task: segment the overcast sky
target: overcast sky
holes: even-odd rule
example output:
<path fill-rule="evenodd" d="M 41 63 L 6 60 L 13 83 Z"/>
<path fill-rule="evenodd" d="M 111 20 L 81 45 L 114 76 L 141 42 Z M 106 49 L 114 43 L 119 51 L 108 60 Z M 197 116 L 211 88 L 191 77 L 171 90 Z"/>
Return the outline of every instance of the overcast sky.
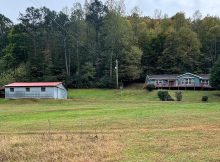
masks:
<path fill-rule="evenodd" d="M 207 14 L 215 16 L 220 16 L 220 0 L 125 0 L 126 8 L 126 12 L 128 13 L 136 6 L 138 6 L 142 11 L 143 15 L 148 16 L 153 16 L 156 9 L 160 10 L 164 13 L 166 13 L 170 16 L 174 15 L 176 12 L 181 11 L 185 12 L 187 17 L 192 17 L 193 13 L 197 10 L 200 10 L 203 16 L 206 16 Z M 17 19 L 19 15 L 19 12 L 23 13 L 27 7 L 33 6 L 38 8 L 42 6 L 45 6 L 56 11 L 60 11 L 66 6 L 71 7 L 74 2 L 80 2 L 84 4 L 84 0 L 0 0 L 0 13 L 11 19 L 13 22 L 17 22 Z"/>

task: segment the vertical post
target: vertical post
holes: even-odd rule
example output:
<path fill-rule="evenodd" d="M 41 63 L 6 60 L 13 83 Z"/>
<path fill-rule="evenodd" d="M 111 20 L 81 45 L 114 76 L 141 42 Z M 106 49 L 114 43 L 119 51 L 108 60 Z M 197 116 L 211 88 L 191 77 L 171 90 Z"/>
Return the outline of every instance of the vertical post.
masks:
<path fill-rule="evenodd" d="M 76 50 L 77 57 L 76 55 L 77 59 L 76 57 L 77 61 L 77 68 L 76 73 L 78 77 L 79 73 L 80 67 L 79 52 L 79 48 L 78 50 L 79 46 L 78 36 L 77 35 L 77 40 L 76 47 L 77 45 Z"/>
<path fill-rule="evenodd" d="M 170 89 L 171 84 L 170 86 L 170 80 L 168 80 L 169 91 L 171 88 Z"/>
<path fill-rule="evenodd" d="M 71 53 L 69 48 L 69 58 L 68 63 L 69 61 L 68 65 L 69 63 L 69 68 L 68 73 L 69 71 L 69 77 L 70 75 L 71 65 L 70 58 L 71 60 L 71 55 L 70 57 Z"/>
<path fill-rule="evenodd" d="M 112 75 L 113 77 L 112 71 L 113 73 L 112 66 L 113 62 L 112 64 L 113 51 L 112 53 L 111 51 L 110 58 L 110 78 L 112 82 Z"/>
<path fill-rule="evenodd" d="M 119 84 L 118 79 L 119 78 L 118 75 L 118 60 L 116 58 L 116 68 L 115 66 L 116 72 L 116 84 L 117 90 L 119 88 Z"/>
<path fill-rule="evenodd" d="M 65 35 L 64 42 L 64 51 L 65 59 L 66 69 L 67 75 L 69 75 L 68 62 L 67 58 L 68 60 L 67 55 L 66 42 L 66 37 Z"/>

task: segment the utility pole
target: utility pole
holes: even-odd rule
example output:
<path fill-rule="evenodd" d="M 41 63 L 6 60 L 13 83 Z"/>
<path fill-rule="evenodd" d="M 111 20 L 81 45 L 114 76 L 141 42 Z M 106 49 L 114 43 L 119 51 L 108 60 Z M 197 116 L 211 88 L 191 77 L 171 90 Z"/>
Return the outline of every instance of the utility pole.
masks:
<path fill-rule="evenodd" d="M 116 74 L 116 80 L 117 90 L 119 88 L 119 84 L 118 79 L 119 78 L 118 75 L 118 60 L 116 58 L 116 68 L 115 66 Z"/>
<path fill-rule="evenodd" d="M 66 42 L 66 37 L 65 35 L 64 42 L 64 48 L 65 52 L 64 50 L 65 58 L 66 70 L 68 77 L 69 75 L 68 62 L 67 58 L 68 60 L 67 55 Z"/>

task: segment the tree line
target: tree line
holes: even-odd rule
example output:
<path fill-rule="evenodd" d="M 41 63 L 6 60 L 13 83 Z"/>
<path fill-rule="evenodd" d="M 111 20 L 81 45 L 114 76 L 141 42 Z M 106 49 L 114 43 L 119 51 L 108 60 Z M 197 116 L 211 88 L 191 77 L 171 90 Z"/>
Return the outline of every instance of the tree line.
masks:
<path fill-rule="evenodd" d="M 191 72 L 196 74 L 203 73 L 210 73 L 211 69 L 215 64 L 218 59 L 220 52 L 220 17 L 210 16 L 203 17 L 199 11 L 195 12 L 192 18 L 186 18 L 184 13 L 180 12 L 171 17 L 156 10 L 154 18 L 143 16 L 140 10 L 136 6 L 129 15 L 125 15 L 125 8 L 123 0 L 108 0 L 105 4 L 98 0 L 92 0 L 89 2 L 85 1 L 86 4 L 74 3 L 72 8 L 66 8 L 60 12 L 56 12 L 44 7 L 28 7 L 24 13 L 20 13 L 19 18 L 19 23 L 15 24 L 5 16 L 0 13 L 0 86 L 15 81 L 63 81 L 68 87 L 85 88 L 93 87 L 106 88 L 110 88 L 115 87 L 116 77 L 115 73 L 116 59 L 119 63 L 119 81 L 123 83 L 130 83 L 138 81 L 144 81 L 147 74 L 181 74 L 185 72 Z"/>

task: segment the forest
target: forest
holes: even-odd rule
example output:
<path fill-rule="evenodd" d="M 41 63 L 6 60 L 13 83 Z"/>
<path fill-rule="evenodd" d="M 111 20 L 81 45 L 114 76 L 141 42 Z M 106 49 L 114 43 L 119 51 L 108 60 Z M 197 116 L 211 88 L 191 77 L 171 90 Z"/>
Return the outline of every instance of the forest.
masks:
<path fill-rule="evenodd" d="M 45 7 L 37 6 L 27 8 L 25 12 L 19 14 L 18 22 L 15 25 L 7 16 L 0 14 L 0 86 L 17 81 L 63 81 L 67 87 L 76 88 L 111 88 L 115 87 L 116 77 L 115 72 L 116 60 L 118 60 L 119 66 L 118 70 L 120 83 L 126 84 L 136 82 L 144 82 L 145 78 L 147 74 L 181 74 L 185 72 L 189 72 L 197 74 L 209 73 L 217 61 L 220 53 L 220 21 L 219 17 L 207 15 L 205 16 L 198 11 L 193 14 L 191 18 L 186 18 L 185 13 L 179 12 L 170 17 L 159 10 L 155 10 L 154 17 L 144 16 L 138 7 L 134 7 L 130 14 L 125 14 L 125 6 L 122 0 L 109 0 L 105 3 L 99 0 L 93 0 L 90 2 L 85 1 L 86 4 L 74 3 L 72 7 L 66 7 L 60 12 L 53 11 Z"/>

